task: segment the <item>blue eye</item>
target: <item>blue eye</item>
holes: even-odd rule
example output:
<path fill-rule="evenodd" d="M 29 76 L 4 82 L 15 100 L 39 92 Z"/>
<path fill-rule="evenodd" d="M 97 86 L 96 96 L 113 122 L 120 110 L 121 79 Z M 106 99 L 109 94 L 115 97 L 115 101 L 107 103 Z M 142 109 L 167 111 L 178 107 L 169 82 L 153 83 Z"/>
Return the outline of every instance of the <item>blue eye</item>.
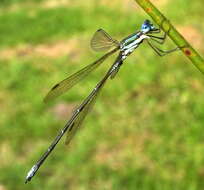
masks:
<path fill-rule="evenodd" d="M 147 27 L 148 26 L 144 25 L 143 24 L 142 29 L 147 29 Z"/>

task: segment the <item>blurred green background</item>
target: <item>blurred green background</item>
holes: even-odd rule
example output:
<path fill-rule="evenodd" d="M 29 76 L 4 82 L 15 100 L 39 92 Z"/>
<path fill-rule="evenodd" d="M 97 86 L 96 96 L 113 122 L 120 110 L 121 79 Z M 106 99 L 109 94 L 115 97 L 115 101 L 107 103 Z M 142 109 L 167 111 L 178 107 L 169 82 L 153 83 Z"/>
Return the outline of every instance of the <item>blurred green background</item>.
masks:
<path fill-rule="evenodd" d="M 119 41 L 139 28 L 144 19 L 149 18 L 143 10 L 132 0 L 66 0 L 0 0 L 0 7 L 0 150 L 0 190 L 6 190 L 41 189 L 45 190 L 56 189 L 85 190 L 92 189 L 103 190 L 107 189 L 116 190 L 145 190 L 149 189 L 162 190 L 199 190 L 204 188 L 204 77 L 180 51 L 162 58 L 157 56 L 145 43 L 126 60 L 116 78 L 108 81 L 92 112 L 88 116 L 84 123 L 83 128 L 73 140 L 69 147 L 64 146 L 64 138 L 28 185 L 23 184 L 28 171 L 50 144 L 53 139 L 69 118 L 73 109 L 84 99 L 110 66 L 116 56 L 111 57 L 98 69 L 68 93 L 48 104 L 43 104 L 42 99 L 53 85 L 84 66 L 99 58 L 102 54 L 91 51 L 89 44 L 90 38 L 98 28 L 102 28 Z M 200 54 L 204 54 L 204 23 L 203 0 L 152 0 L 156 5 L 171 21 Z M 174 46 L 170 40 L 162 49 L 167 49 Z"/>

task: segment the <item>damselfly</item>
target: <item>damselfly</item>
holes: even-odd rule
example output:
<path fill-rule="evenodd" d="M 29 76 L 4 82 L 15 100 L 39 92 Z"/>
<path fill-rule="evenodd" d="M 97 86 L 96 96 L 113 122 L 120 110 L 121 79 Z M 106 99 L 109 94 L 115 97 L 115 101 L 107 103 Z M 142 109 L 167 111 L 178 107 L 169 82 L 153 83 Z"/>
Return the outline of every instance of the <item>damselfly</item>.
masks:
<path fill-rule="evenodd" d="M 97 30 L 93 36 L 91 40 L 91 46 L 93 50 L 98 51 L 106 51 L 113 47 L 113 49 L 104 55 L 96 61 L 80 70 L 74 74 L 55 85 L 48 93 L 44 100 L 46 102 L 60 95 L 71 88 L 91 72 L 101 65 L 106 58 L 118 51 L 120 52 L 115 61 L 102 79 L 95 87 L 85 100 L 74 110 L 73 114 L 70 119 L 65 126 L 59 133 L 47 150 L 37 162 L 31 169 L 28 173 L 26 179 L 25 183 L 31 180 L 45 160 L 53 150 L 63 135 L 67 132 L 66 144 L 68 144 L 82 123 L 90 109 L 92 108 L 98 95 L 108 78 L 113 79 L 119 70 L 123 63 L 123 62 L 141 43 L 146 41 L 149 46 L 160 56 L 162 56 L 180 49 L 179 47 L 169 50 L 162 50 L 156 46 L 154 43 L 164 44 L 167 35 L 166 31 L 163 36 L 156 36 L 151 34 L 159 33 L 161 32 L 160 28 L 156 28 L 149 20 L 145 20 L 141 27 L 139 31 L 134 33 L 120 41 L 115 40 L 107 33 L 102 29 Z"/>

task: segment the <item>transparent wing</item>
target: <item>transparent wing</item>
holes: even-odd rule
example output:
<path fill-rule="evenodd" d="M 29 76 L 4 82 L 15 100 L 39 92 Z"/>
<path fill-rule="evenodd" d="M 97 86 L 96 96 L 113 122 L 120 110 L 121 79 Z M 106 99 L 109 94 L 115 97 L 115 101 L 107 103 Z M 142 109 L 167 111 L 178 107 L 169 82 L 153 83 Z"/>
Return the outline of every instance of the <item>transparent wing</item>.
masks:
<path fill-rule="evenodd" d="M 66 145 L 68 145 L 72 138 L 75 134 L 77 130 L 78 129 L 79 129 L 82 123 L 86 117 L 89 112 L 92 108 L 96 101 L 96 99 L 98 96 L 100 92 L 106 81 L 111 74 L 110 73 L 106 73 L 108 74 L 99 82 L 95 88 L 91 93 L 84 101 L 79 107 L 76 111 L 78 113 L 77 117 L 73 120 L 71 127 L 70 126 L 67 132 L 67 136 L 65 142 Z"/>
<path fill-rule="evenodd" d="M 85 77 L 92 71 L 96 69 L 105 59 L 114 53 L 119 49 L 117 48 L 114 49 L 103 56 L 102 57 L 91 64 L 83 68 L 77 72 L 60 82 L 53 86 L 51 90 L 48 93 L 44 99 L 44 103 L 45 102 L 51 101 L 50 100 L 55 98 L 65 92 L 71 88 L 81 80 Z"/>
<path fill-rule="evenodd" d="M 97 93 L 92 97 L 88 100 L 88 102 L 84 105 L 83 109 L 79 114 L 75 121 L 73 123 L 69 130 L 68 130 L 65 142 L 66 145 L 68 145 L 72 138 L 75 134 L 78 128 L 79 129 L 80 127 L 87 115 L 94 105 L 96 101 L 96 99 L 98 96 L 100 89 L 99 89 Z"/>
<path fill-rule="evenodd" d="M 102 88 L 107 80 L 115 71 L 115 70 L 119 70 L 119 69 L 122 64 L 119 64 L 121 60 L 118 60 L 112 65 L 112 66 L 107 73 L 103 79 L 101 80 L 90 94 L 79 107 L 75 110 L 74 115 L 73 114 L 74 119 L 72 118 L 69 120 L 71 121 L 70 126 L 67 131 L 67 135 L 66 139 L 65 144 L 68 145 L 72 138 L 75 134 L 77 130 L 78 129 L 79 129 L 82 123 L 86 117 L 88 113 L 91 109 L 95 103 L 96 99 L 98 96 Z M 119 59 L 121 57 L 117 58 Z"/>
<path fill-rule="evenodd" d="M 120 45 L 118 41 L 111 38 L 111 36 L 102 29 L 100 29 L 96 31 L 91 40 L 91 48 L 96 51 L 105 51 L 109 49 L 114 46 L 116 47 L 120 47 L 118 46 Z"/>

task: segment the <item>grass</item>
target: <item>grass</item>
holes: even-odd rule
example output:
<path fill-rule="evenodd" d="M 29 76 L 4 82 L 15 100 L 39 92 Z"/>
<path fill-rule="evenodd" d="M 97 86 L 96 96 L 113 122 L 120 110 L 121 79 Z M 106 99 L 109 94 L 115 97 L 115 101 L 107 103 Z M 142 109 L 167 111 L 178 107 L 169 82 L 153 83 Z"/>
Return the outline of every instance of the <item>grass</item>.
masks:
<path fill-rule="evenodd" d="M 69 6 L 43 7 L 41 1 L 33 1 L 32 6 L 25 1 L 7 1 L 1 6 L 0 23 L 0 68 L 0 103 L 1 107 L 0 122 L 1 129 L 0 138 L 0 186 L 4 189 L 80 189 L 124 189 L 191 190 L 203 189 L 204 163 L 204 144 L 203 125 L 204 121 L 203 84 L 203 75 L 179 52 L 163 58 L 157 57 L 145 44 L 129 57 L 114 80 L 109 80 L 103 90 L 93 110 L 85 121 L 83 126 L 68 148 L 63 145 L 63 139 L 51 156 L 42 167 L 31 183 L 24 185 L 24 179 L 28 170 L 45 150 L 58 132 L 68 119 L 72 109 L 83 100 L 107 70 L 114 58 L 110 58 L 94 73 L 68 93 L 48 104 L 43 104 L 42 100 L 45 95 L 52 85 L 96 59 L 101 55 L 92 53 L 88 47 L 91 35 L 99 28 L 104 28 L 113 36 L 120 39 L 134 31 L 139 27 L 146 15 L 142 10 L 133 9 L 107 2 L 103 4 L 90 0 L 91 4 L 87 6 L 81 1 Z M 203 43 L 202 36 L 204 25 L 200 20 L 203 16 L 203 12 L 200 6 L 202 0 L 187 3 L 183 0 L 177 0 L 173 6 L 170 1 L 160 7 L 177 27 L 190 27 L 197 31 L 197 35 Z M 47 44 L 47 50 L 53 44 L 57 47 L 60 42 L 75 39 L 74 44 L 70 43 L 68 53 L 51 56 L 45 56 L 32 51 L 38 48 L 43 44 Z M 177 7 L 183 5 L 182 17 L 179 16 Z M 202 46 L 197 46 L 198 51 L 202 54 L 204 50 Z M 169 42 L 166 47 L 173 46 Z M 115 22 L 119 17 L 121 22 Z M 66 110 L 61 109 L 62 104 Z M 191 31 L 186 31 L 187 36 Z M 31 47 L 31 52 L 26 50 Z M 189 13 L 195 13 L 192 17 Z"/>

